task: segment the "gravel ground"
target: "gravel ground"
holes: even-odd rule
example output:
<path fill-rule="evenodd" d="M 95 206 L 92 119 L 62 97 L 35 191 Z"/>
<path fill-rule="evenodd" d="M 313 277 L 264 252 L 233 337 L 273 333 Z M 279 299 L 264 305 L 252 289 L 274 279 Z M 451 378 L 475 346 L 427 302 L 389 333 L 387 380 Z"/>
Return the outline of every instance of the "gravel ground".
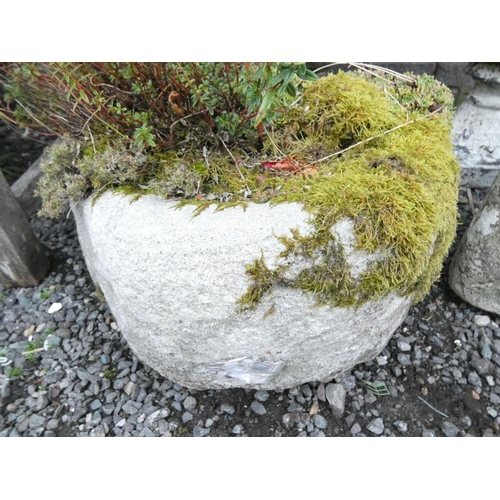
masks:
<path fill-rule="evenodd" d="M 10 364 L 0 368 L 0 436 L 367 436 L 500 436 L 500 317 L 474 308 L 457 297 L 447 286 L 448 258 L 441 277 L 424 301 L 416 305 L 379 356 L 371 362 L 358 365 L 337 379 L 324 383 L 315 381 L 280 392 L 242 389 L 199 391 L 188 389 L 164 378 L 136 358 L 121 335 L 108 306 L 100 300 L 88 274 L 78 241 L 73 216 L 55 220 L 33 217 L 31 223 L 51 259 L 52 271 L 37 288 L 5 290 L 0 283 L 0 348 Z M 466 192 L 461 192 L 459 209 L 463 223 L 458 230 L 459 239 L 472 219 L 472 210 Z M 474 206 L 477 212 L 486 190 L 472 190 Z M 23 151 L 24 143 L 18 141 L 17 152 Z M 375 394 L 377 387 L 387 394 Z"/>

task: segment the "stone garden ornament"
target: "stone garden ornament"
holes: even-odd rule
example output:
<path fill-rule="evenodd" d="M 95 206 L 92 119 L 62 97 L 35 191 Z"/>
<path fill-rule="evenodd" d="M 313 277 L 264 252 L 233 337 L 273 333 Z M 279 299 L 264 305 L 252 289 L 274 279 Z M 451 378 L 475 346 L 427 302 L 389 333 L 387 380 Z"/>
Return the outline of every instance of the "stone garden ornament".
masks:
<path fill-rule="evenodd" d="M 450 144 L 452 94 L 430 76 L 400 75 L 376 67 L 317 78 L 302 65 L 217 63 L 210 69 L 205 63 L 155 67 L 148 78 L 162 90 L 152 90 L 146 121 L 128 129 L 122 115 L 132 108 L 134 88 L 122 93 L 119 77 L 134 71 L 138 76 L 153 70 L 146 64 L 124 63 L 120 68 L 97 65 L 93 85 L 113 71 L 116 88 L 105 109 L 94 107 L 107 128 L 81 111 L 80 135 L 69 129 L 67 139 L 54 148 L 40 187 L 46 211 L 58 211 L 70 201 L 89 272 L 108 303 L 125 338 L 140 359 L 173 381 L 196 389 L 240 387 L 282 389 L 314 380 L 328 381 L 357 364 L 377 357 L 413 303 L 423 298 L 437 277 L 455 234 L 459 168 Z M 161 93 L 166 127 L 155 116 Z M 221 92 L 225 99 L 217 104 Z"/>

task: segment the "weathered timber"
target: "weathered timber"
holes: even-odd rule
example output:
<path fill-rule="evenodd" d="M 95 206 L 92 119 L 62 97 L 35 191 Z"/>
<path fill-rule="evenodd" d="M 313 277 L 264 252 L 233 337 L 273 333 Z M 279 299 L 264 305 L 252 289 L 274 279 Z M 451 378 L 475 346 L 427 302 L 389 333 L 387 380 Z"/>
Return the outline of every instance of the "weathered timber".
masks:
<path fill-rule="evenodd" d="M 49 269 L 49 261 L 39 241 L 31 228 L 25 215 L 4 176 L 0 170 L 0 280 L 8 287 L 29 287 L 36 286 L 45 276 Z"/>

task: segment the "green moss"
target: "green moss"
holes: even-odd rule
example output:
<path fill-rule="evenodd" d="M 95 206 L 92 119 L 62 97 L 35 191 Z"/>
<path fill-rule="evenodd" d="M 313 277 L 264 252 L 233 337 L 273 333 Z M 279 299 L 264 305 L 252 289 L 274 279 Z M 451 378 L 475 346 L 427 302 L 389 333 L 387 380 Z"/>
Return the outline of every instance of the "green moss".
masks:
<path fill-rule="evenodd" d="M 73 145 L 49 166 L 44 187 L 49 208 L 60 206 L 65 196 L 74 199 L 96 191 L 112 189 L 129 194 L 152 194 L 179 199 L 179 205 L 194 204 L 198 213 L 214 203 L 218 209 L 250 203 L 300 203 L 311 216 L 312 233 L 305 236 L 294 230 L 291 237 L 280 239 L 284 250 L 275 262 L 267 263 L 262 256 L 246 267 L 250 286 L 238 303 L 243 307 L 253 307 L 276 286 L 288 286 L 313 294 L 318 304 L 354 306 L 395 292 L 421 300 L 438 276 L 445 256 L 455 236 L 459 165 L 453 154 L 450 138 L 453 97 L 448 89 L 429 76 L 415 77 L 409 82 L 385 74 L 383 79 L 363 74 L 342 72 L 308 84 L 297 104 L 288 110 L 285 123 L 268 134 L 260 151 L 244 143 L 228 152 L 224 147 L 209 150 L 201 144 L 174 151 L 157 148 L 146 155 L 105 139 L 96 144 L 87 143 L 75 161 Z M 347 257 L 330 229 L 345 218 L 353 222 L 356 250 L 382 253 L 383 258 L 369 265 L 359 276 L 352 273 Z M 307 175 L 275 172 L 261 168 L 261 161 L 282 160 L 284 156 L 292 157 L 302 165 L 312 166 Z M 66 160 L 70 167 L 60 167 Z"/>
<path fill-rule="evenodd" d="M 407 94 L 396 87 L 390 89 L 406 106 L 396 103 L 377 85 L 364 80 L 353 82 L 355 77 L 344 74 L 314 82 L 304 94 L 303 119 L 297 118 L 292 129 L 282 131 L 284 140 L 295 154 L 313 163 L 318 150 L 324 155 L 381 133 L 386 130 L 428 114 L 443 106 L 443 112 L 406 126 L 352 149 L 322 165 L 320 173 L 305 180 L 296 175 L 283 180 L 283 193 L 273 198 L 272 203 L 299 202 L 313 216 L 312 221 L 315 230 L 310 236 L 303 236 L 294 230 L 292 238 L 281 238 L 284 250 L 272 268 L 261 262 L 249 269 L 250 289 L 263 281 L 266 285 L 264 292 L 272 290 L 268 280 L 274 276 L 273 286 L 286 285 L 313 293 L 317 303 L 335 306 L 357 306 L 368 300 L 376 300 L 392 292 L 413 296 L 415 303 L 423 298 L 439 275 L 443 261 L 455 236 L 459 166 L 453 154 L 450 139 L 452 96 L 447 89 L 426 78 L 424 85 L 439 85 L 437 97 L 410 101 Z M 371 252 L 382 250 L 384 258 L 370 266 L 355 280 L 347 261 L 330 230 L 341 219 L 353 220 L 357 250 Z M 288 261 L 295 256 L 301 256 L 302 267 L 290 277 Z M 253 296 L 247 293 L 241 300 L 248 306 L 254 306 L 263 294 Z M 338 109 L 334 103 L 341 100 L 343 89 L 351 89 L 345 93 L 349 105 L 344 102 Z M 337 96 L 333 101 L 323 98 L 331 92 Z M 365 93 L 364 99 L 356 99 L 356 91 Z"/>

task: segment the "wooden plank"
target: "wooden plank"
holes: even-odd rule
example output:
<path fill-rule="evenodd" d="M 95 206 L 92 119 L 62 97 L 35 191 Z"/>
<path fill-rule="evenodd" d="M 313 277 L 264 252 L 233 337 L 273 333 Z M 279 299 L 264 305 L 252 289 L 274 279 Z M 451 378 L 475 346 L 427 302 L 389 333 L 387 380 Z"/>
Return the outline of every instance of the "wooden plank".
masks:
<path fill-rule="evenodd" d="M 49 269 L 49 261 L 39 241 L 31 228 L 25 215 L 10 188 L 2 172 L 0 170 L 0 280 L 8 287 L 32 287 L 37 285 L 46 275 Z"/>

